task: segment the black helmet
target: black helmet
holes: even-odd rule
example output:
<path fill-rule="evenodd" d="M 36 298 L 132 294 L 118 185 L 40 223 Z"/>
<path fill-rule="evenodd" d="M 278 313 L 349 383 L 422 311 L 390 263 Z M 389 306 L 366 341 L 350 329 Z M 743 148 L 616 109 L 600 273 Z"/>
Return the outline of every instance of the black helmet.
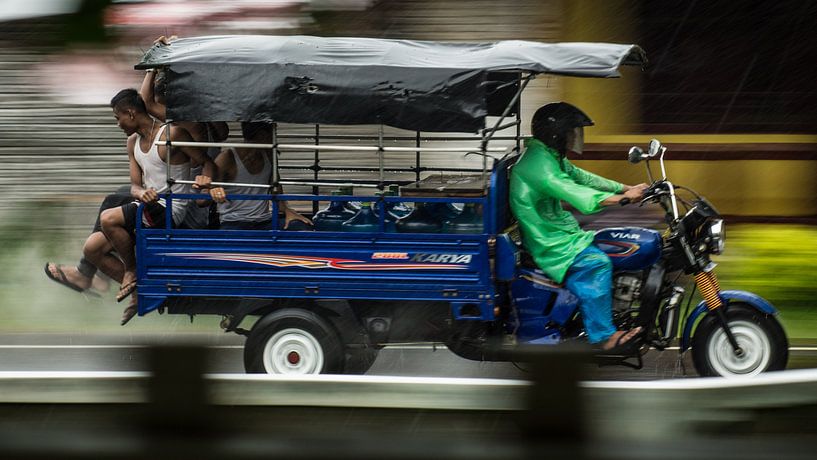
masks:
<path fill-rule="evenodd" d="M 567 134 L 576 127 L 592 126 L 594 123 L 586 114 L 576 107 L 568 103 L 562 102 L 556 102 L 547 104 L 539 108 L 535 113 L 532 119 L 531 126 L 531 132 L 534 138 L 538 139 L 564 156 L 566 152 L 566 140 Z"/>

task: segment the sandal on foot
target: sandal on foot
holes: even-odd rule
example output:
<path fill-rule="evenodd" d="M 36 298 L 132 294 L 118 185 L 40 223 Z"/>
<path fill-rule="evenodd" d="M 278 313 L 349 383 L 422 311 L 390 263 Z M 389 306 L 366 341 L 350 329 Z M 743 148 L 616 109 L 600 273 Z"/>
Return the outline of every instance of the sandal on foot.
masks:
<path fill-rule="evenodd" d="M 83 288 L 67 279 L 67 276 L 62 269 L 60 265 L 47 262 L 44 268 L 45 273 L 48 278 L 64 286 L 77 292 L 84 293 L 89 291 L 85 288 Z M 49 268 L 51 264 L 58 274 L 55 275 Z"/>
<path fill-rule="evenodd" d="M 116 302 L 120 302 L 126 298 L 133 293 L 138 283 L 134 280 L 124 285 L 122 285 L 116 296 Z"/>
<path fill-rule="evenodd" d="M 125 325 L 137 314 L 138 310 L 137 303 L 133 302 L 124 309 L 121 320 L 120 325 L 123 326 Z"/>
<path fill-rule="evenodd" d="M 611 348 L 598 350 L 601 355 L 633 355 L 637 351 L 641 344 L 637 340 L 642 331 L 642 327 L 638 327 L 625 332 L 624 332 L 617 337 L 615 343 Z"/>

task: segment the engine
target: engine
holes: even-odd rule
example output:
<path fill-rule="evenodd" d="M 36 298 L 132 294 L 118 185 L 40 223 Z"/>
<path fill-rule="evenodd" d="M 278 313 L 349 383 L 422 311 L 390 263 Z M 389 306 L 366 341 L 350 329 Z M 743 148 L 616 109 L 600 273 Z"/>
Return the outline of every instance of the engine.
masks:
<path fill-rule="evenodd" d="M 634 302 L 640 299 L 640 293 L 642 282 L 641 277 L 636 274 L 628 273 L 624 273 L 614 276 L 613 283 L 613 313 L 623 313 L 632 308 Z"/>

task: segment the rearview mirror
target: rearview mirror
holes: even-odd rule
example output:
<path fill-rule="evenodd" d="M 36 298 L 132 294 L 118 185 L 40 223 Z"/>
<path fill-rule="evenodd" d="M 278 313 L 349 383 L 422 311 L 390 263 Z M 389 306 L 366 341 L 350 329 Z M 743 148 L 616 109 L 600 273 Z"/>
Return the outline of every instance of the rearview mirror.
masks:
<path fill-rule="evenodd" d="M 628 155 L 628 161 L 633 164 L 639 163 L 644 157 L 644 153 L 642 149 L 636 146 L 630 148 Z"/>
<path fill-rule="evenodd" d="M 650 141 L 648 153 L 649 157 L 653 157 L 659 154 L 661 150 L 662 145 L 660 141 L 656 139 L 653 139 Z"/>

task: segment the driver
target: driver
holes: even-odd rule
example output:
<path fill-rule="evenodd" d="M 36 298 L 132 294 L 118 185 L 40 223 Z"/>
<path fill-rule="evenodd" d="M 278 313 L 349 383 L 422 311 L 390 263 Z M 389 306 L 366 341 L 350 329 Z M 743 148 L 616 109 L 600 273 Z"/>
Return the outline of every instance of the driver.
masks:
<path fill-rule="evenodd" d="M 589 342 L 609 353 L 619 353 L 632 348 L 633 340 L 641 331 L 640 327 L 627 331 L 617 331 L 612 321 L 612 264 L 607 255 L 593 245 L 594 233 L 582 230 L 574 217 L 562 208 L 561 201 L 565 201 L 584 214 L 594 213 L 606 206 L 618 204 L 625 198 L 632 200 L 640 199 L 648 185 L 628 186 L 599 176 L 578 168 L 565 158 L 568 150 L 581 155 L 583 147 L 583 127 L 594 125 L 589 117 L 573 105 L 562 102 L 545 104 L 535 112 L 531 125 L 532 138 L 527 141 L 525 151 L 512 169 L 510 187 L 510 203 L 512 211 L 519 223 L 523 244 L 541 270 L 557 283 L 561 283 L 580 300 L 580 309 Z"/>

